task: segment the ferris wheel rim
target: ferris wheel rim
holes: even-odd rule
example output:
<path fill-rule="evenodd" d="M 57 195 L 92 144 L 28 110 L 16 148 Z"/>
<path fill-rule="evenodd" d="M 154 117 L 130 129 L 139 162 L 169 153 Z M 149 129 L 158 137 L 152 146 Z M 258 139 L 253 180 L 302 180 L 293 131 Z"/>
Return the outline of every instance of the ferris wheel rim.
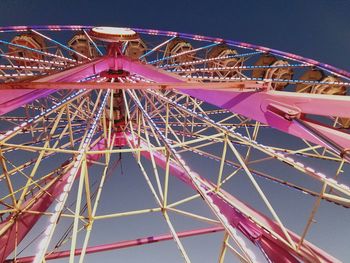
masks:
<path fill-rule="evenodd" d="M 226 44 L 245 49 L 249 49 L 257 51 L 264 53 L 268 53 L 296 61 L 309 64 L 313 66 L 317 67 L 337 76 L 345 78 L 350 81 L 350 72 L 346 70 L 309 58 L 284 51 L 267 47 L 244 42 L 216 37 L 205 36 L 194 34 L 171 31 L 152 29 L 146 29 L 134 27 L 124 27 L 135 31 L 137 33 L 151 35 L 165 36 L 176 37 L 180 37 L 193 40 L 220 43 L 226 43 Z M 91 30 L 97 26 L 86 25 L 88 26 L 80 25 L 33 25 L 31 26 L 4 26 L 0 27 L 0 33 L 7 32 L 24 32 L 30 30 L 47 31 L 76 31 L 89 29 Z"/>

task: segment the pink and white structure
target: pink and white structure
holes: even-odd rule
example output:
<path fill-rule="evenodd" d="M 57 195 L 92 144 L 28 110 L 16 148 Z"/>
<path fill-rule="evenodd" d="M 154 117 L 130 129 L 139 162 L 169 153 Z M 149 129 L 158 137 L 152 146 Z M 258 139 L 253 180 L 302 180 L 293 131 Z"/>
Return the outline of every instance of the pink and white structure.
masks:
<path fill-rule="evenodd" d="M 350 205 L 350 190 L 345 179 L 350 159 L 350 108 L 349 85 L 350 73 L 316 61 L 276 50 L 240 42 L 181 33 L 133 28 L 78 26 L 16 26 L 0 28 L 0 128 L 1 189 L 0 204 L 0 262 L 44 262 L 64 258 L 82 263 L 92 253 L 103 256 L 103 252 L 171 240 L 175 240 L 180 256 L 178 261 L 192 262 L 182 238 L 222 232 L 221 249 L 217 251 L 217 261 L 223 263 L 231 251 L 238 262 L 342 262 L 331 253 L 308 241 L 319 208 L 326 202 L 339 209 L 348 209 Z M 111 158 L 116 154 L 133 155 L 144 184 L 157 206 L 143 209 L 100 214 L 98 209 L 100 202 L 116 202 L 107 198 L 103 199 L 103 191 L 113 169 Z M 95 221 L 114 220 L 116 225 L 121 217 L 142 217 L 149 213 L 158 213 L 169 229 L 169 233 L 153 233 L 147 237 L 135 235 L 135 239 L 92 245 L 88 242 L 94 238 Z M 277 187 L 293 190 L 296 195 L 305 194 L 314 202 L 300 231 L 290 229 L 284 215 L 275 206 L 264 186 L 272 183 Z M 264 207 L 254 207 L 255 203 L 243 202 L 230 185 L 238 178 L 244 178 Z M 204 228 L 177 230 L 172 219 L 173 215 L 186 217 L 207 224 Z M 173 179 L 178 180 L 193 193 L 175 201 L 171 196 Z M 208 210 L 206 215 L 181 209 L 182 204 L 190 205 L 200 198 Z M 200 160 L 203 164 L 217 168 L 201 175 L 192 160 Z M 286 166 L 286 174 L 277 173 L 277 165 Z M 321 172 L 329 164 L 327 174 Z"/>

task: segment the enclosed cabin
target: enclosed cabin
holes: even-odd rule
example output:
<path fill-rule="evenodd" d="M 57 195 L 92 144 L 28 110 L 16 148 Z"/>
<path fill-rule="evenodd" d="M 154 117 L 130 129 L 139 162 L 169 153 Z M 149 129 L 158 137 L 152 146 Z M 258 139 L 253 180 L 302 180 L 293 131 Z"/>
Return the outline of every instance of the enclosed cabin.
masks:
<path fill-rule="evenodd" d="M 346 95 L 346 87 L 342 85 L 334 85 L 331 83 L 335 83 L 340 82 L 340 79 L 334 76 L 326 76 L 322 70 L 318 69 L 311 69 L 307 71 L 300 77 L 300 80 L 311 82 L 309 84 L 305 84 L 301 83 L 296 85 L 296 92 L 311 93 L 316 94 L 339 95 Z M 328 84 L 323 84 L 321 85 L 313 83 L 314 81 L 317 82 L 321 82 L 330 83 Z"/>
<path fill-rule="evenodd" d="M 254 78 L 275 80 L 271 84 L 271 88 L 275 90 L 282 90 L 289 84 L 288 81 L 292 79 L 294 73 L 288 62 L 284 60 L 279 60 L 274 56 L 270 54 L 265 54 L 260 56 L 254 65 L 257 67 L 253 69 L 252 74 L 253 79 Z"/>
<path fill-rule="evenodd" d="M 126 56 L 131 58 L 132 59 L 138 59 L 143 55 L 144 55 L 147 49 L 147 47 L 143 40 L 142 39 L 138 39 L 136 40 L 132 40 L 128 42 L 127 42 L 126 46 L 125 53 Z"/>
<path fill-rule="evenodd" d="M 15 57 L 11 58 L 15 64 L 22 66 L 37 66 L 40 61 L 44 59 L 44 54 L 36 51 L 42 51 L 42 52 L 46 50 L 46 44 L 43 38 L 33 33 L 27 33 L 15 36 L 11 41 L 12 45 L 8 45 L 8 55 Z"/>
<path fill-rule="evenodd" d="M 300 83 L 296 85 L 296 92 L 303 93 L 321 94 L 330 95 L 347 95 L 347 90 L 345 86 L 340 84 L 332 84 L 341 82 L 340 78 L 333 76 L 326 76 L 324 72 L 319 69 L 314 68 L 306 71 L 300 78 L 300 80 L 310 82 L 306 84 Z M 350 119 L 346 118 L 338 118 L 338 122 L 342 127 L 346 128 L 350 128 Z M 329 84 L 322 84 L 322 85 L 312 82 L 323 82 Z"/>
<path fill-rule="evenodd" d="M 212 48 L 208 53 L 207 58 L 209 59 L 208 63 L 208 67 L 213 69 L 212 74 L 213 76 L 226 77 L 233 77 L 237 75 L 240 70 L 238 67 L 242 66 L 243 62 L 243 59 L 238 57 L 238 52 L 234 49 L 229 48 L 226 44 L 222 44 Z M 216 71 L 215 68 L 219 68 Z"/>
<path fill-rule="evenodd" d="M 166 47 L 164 56 L 169 58 L 169 64 L 180 64 L 179 67 L 182 68 L 187 68 L 191 66 L 187 65 L 186 64 L 186 63 L 191 62 L 195 59 L 195 53 L 192 46 L 188 41 L 178 38 L 176 38 L 168 43 Z"/>
<path fill-rule="evenodd" d="M 96 48 L 92 45 L 87 37 L 84 33 L 78 33 L 72 37 L 73 38 L 68 41 L 68 47 L 77 52 L 85 56 L 86 57 L 93 58 L 97 56 L 97 52 Z M 84 57 L 81 56 L 74 52 L 69 51 L 69 55 L 78 61 L 84 60 Z"/>

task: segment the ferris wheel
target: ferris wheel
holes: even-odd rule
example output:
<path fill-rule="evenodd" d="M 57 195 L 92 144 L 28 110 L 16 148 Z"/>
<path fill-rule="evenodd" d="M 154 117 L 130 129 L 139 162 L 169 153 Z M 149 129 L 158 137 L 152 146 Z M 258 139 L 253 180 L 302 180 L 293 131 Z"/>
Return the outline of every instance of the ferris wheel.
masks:
<path fill-rule="evenodd" d="M 107 253 L 120 263 L 138 247 L 150 248 L 162 243 L 170 244 L 178 257 L 176 262 L 196 262 L 196 256 L 211 249 L 213 256 L 206 262 L 341 262 L 329 247 L 337 247 L 346 251 L 346 244 L 336 244 L 324 227 L 317 227 L 328 212 L 337 211 L 335 222 L 325 222 L 336 230 L 336 222 L 347 221 L 346 214 L 350 204 L 349 172 L 350 150 L 350 73 L 320 62 L 277 50 L 236 41 L 190 34 L 146 29 L 88 26 L 0 26 L 0 165 L 0 262 L 19 262 L 104 262 Z M 195 246 L 187 241 L 203 237 L 207 239 L 197 247 L 197 252 L 192 252 Z M 314 235 L 324 235 L 324 243 L 319 245 Z M 156 262 L 160 258 L 148 254 L 147 262 Z M 123 257 L 118 261 L 118 252 L 127 249 Z"/>

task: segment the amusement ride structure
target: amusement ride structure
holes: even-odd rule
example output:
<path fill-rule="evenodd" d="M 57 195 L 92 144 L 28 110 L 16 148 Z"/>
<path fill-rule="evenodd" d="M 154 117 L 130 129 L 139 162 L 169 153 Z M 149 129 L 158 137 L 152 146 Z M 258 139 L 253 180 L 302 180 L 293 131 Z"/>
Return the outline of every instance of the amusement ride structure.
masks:
<path fill-rule="evenodd" d="M 82 26 L 15 26 L 0 28 L 0 164 L 0 262 L 45 262 L 59 260 L 82 263 L 94 254 L 102 260 L 106 251 L 142 246 L 149 247 L 151 243 L 173 240 L 179 255 L 178 262 L 191 262 L 191 251 L 184 243 L 187 238 L 215 234 L 219 238 L 216 262 L 281 262 L 340 262 L 335 253 L 308 240 L 320 208 L 324 205 L 342 210 L 350 208 L 350 190 L 348 177 L 350 154 L 350 101 L 349 97 L 350 73 L 322 63 L 296 55 L 246 43 L 196 35 L 148 29 Z M 113 210 L 113 204 L 127 202 L 127 198 L 102 198 L 114 178 L 117 185 L 131 175 L 116 173 L 122 163 L 121 155 L 133 160 L 143 187 L 153 201 L 141 209 Z M 122 218 L 141 218 L 140 225 L 147 214 L 156 214 L 168 229 L 144 236 L 134 229 L 133 239 L 122 240 L 116 234 L 101 243 L 94 240 L 98 224 L 111 221 L 120 227 Z M 281 189 L 279 197 L 297 218 L 303 213 L 302 199 L 310 202 L 303 225 L 295 230 L 267 189 Z M 173 220 L 174 214 L 201 223 L 201 228 L 181 227 Z M 243 179 L 254 202 L 250 202 L 234 189 Z M 288 202 L 289 197 L 291 192 L 297 196 Z M 101 209 L 108 202 L 109 212 Z M 134 198 L 144 199 L 135 192 Z"/>

